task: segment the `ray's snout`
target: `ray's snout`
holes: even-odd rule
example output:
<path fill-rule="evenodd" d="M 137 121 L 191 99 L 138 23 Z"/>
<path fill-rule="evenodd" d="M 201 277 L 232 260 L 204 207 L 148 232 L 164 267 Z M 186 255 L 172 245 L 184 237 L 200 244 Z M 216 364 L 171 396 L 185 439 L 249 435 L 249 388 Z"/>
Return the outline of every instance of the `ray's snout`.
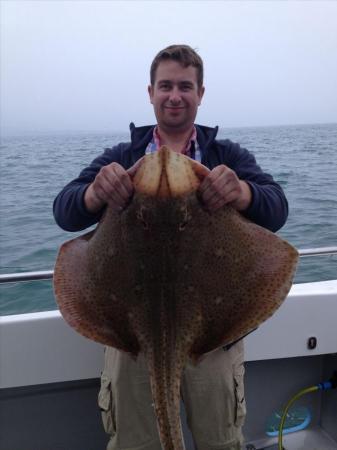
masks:
<path fill-rule="evenodd" d="M 133 180 L 135 191 L 141 193 L 161 198 L 167 198 L 176 197 L 196 191 L 199 186 L 201 181 L 210 171 L 200 164 L 184 155 L 174 152 L 164 146 L 158 151 L 146 156 L 135 174 Z"/>

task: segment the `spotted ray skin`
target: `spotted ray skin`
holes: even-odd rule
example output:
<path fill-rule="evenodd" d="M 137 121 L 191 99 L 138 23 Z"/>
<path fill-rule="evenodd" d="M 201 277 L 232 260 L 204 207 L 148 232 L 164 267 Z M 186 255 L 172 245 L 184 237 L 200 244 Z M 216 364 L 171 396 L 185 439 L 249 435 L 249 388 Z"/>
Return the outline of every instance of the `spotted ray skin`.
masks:
<path fill-rule="evenodd" d="M 134 178 L 135 194 L 129 206 L 121 214 L 108 209 L 95 231 L 65 243 L 59 251 L 54 274 L 54 290 L 62 315 L 70 325 L 86 337 L 129 353 L 135 357 L 141 352 L 145 355 L 149 370 L 153 398 L 161 443 L 164 450 L 184 450 L 179 414 L 180 386 L 181 373 L 188 357 L 197 362 L 202 354 L 234 341 L 260 325 L 280 306 L 290 289 L 299 255 L 295 249 L 272 233 L 250 222 L 228 205 L 212 214 L 205 210 L 198 197 L 197 190 L 201 180 L 208 173 L 208 169 L 184 156 L 164 148 L 145 157 Z"/>

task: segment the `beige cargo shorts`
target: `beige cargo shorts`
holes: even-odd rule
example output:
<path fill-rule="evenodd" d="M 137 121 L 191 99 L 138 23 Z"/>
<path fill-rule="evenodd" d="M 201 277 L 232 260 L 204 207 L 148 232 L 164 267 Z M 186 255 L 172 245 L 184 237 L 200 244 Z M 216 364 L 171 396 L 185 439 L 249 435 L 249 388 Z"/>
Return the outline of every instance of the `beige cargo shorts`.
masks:
<path fill-rule="evenodd" d="M 239 341 L 228 350 L 220 348 L 204 356 L 200 363 L 196 365 L 188 363 L 183 373 L 181 391 L 182 398 L 185 406 L 188 425 L 192 433 L 197 450 L 241 450 L 242 440 L 241 428 L 243 424 L 246 412 L 243 381 L 244 371 L 244 361 L 243 341 Z M 126 354 L 108 346 L 105 351 L 105 364 L 101 379 L 101 387 L 98 400 L 99 406 L 102 412 L 102 418 L 105 431 L 111 436 L 106 450 L 161 450 L 156 421 L 154 412 L 148 373 L 145 361 L 141 354 L 135 361 Z"/>

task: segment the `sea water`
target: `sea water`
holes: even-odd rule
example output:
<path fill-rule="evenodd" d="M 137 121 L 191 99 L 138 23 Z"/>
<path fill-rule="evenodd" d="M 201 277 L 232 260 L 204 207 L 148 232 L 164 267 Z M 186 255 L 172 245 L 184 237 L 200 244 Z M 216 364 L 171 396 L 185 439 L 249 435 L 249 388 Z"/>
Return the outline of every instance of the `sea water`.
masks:
<path fill-rule="evenodd" d="M 81 234 L 64 232 L 55 224 L 52 212 L 53 199 L 65 184 L 73 178 L 107 147 L 129 139 L 128 133 L 95 134 L 78 133 L 65 135 L 21 136 L 3 137 L 1 145 L 0 215 L 0 272 L 5 273 L 45 270 L 53 269 L 58 248 L 66 240 Z M 264 171 L 270 173 L 283 188 L 289 201 L 289 216 L 287 224 L 277 233 L 298 248 L 311 248 L 337 245 L 337 124 L 313 125 L 220 129 L 217 138 L 228 138 L 251 151 Z M 0 286 L 0 315 L 56 309 L 51 280 L 8 284 Z M 337 256 L 302 258 L 295 279 L 296 283 L 337 279 Z"/>

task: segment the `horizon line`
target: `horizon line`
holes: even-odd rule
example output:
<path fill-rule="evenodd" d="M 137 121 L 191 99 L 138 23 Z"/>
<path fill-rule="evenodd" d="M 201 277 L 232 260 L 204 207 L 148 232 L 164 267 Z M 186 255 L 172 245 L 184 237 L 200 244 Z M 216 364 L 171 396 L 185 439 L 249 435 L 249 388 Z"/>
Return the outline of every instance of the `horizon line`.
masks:
<path fill-rule="evenodd" d="M 129 134 L 129 129 L 122 130 L 114 129 L 116 130 L 108 129 L 92 129 L 88 130 L 78 129 L 60 129 L 38 130 L 33 131 L 25 129 L 16 129 L 6 130 L 0 129 L 0 137 L 9 137 L 51 135 L 63 135 L 86 134 Z M 220 130 L 232 129 L 255 128 L 262 128 L 285 127 L 307 126 L 328 125 L 337 125 L 337 120 L 336 122 L 332 122 L 290 123 L 273 124 L 255 125 L 243 125 L 219 126 Z"/>

